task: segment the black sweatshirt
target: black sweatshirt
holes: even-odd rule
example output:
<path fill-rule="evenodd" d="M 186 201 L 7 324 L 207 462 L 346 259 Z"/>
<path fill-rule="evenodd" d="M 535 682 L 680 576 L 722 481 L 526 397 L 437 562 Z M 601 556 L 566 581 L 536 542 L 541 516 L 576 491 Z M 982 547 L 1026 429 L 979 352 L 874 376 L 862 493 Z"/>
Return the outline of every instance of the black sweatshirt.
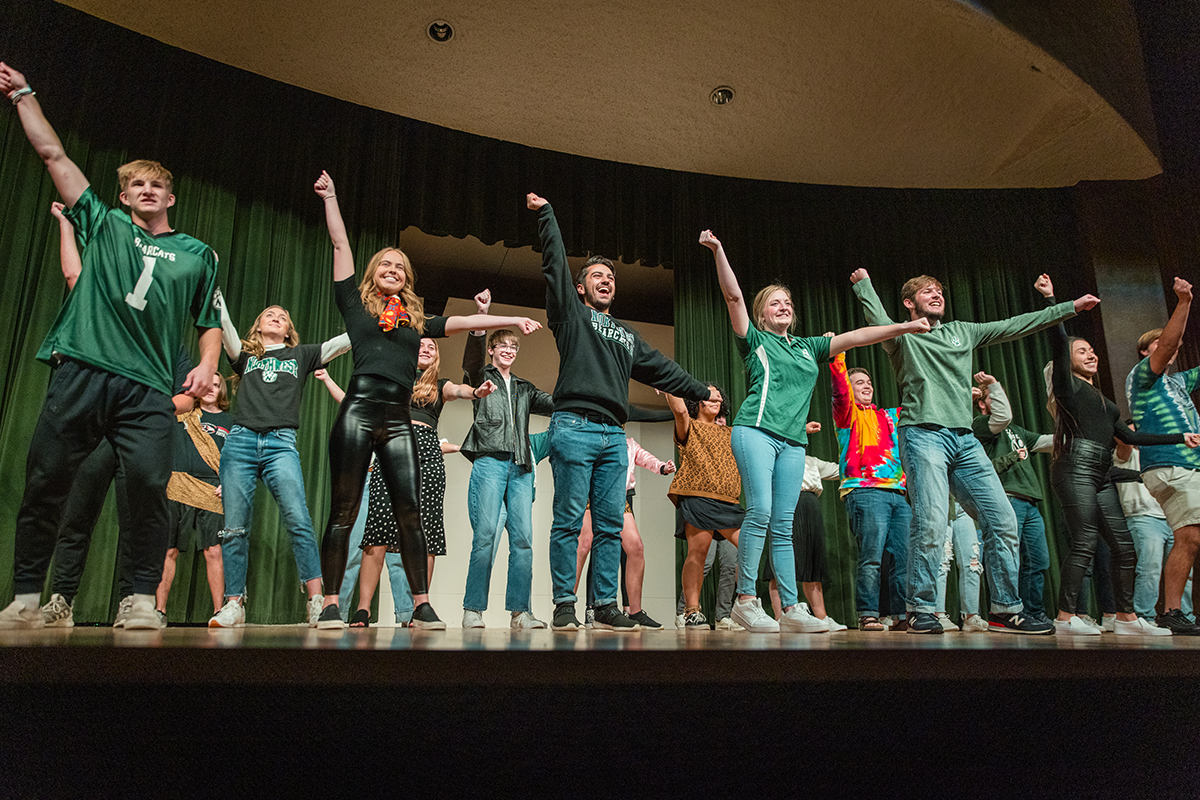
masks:
<path fill-rule="evenodd" d="M 539 212 L 539 229 L 543 253 L 543 271 L 547 281 L 547 317 L 560 354 L 559 376 L 553 393 L 554 411 L 599 412 L 621 426 L 628 419 L 628 383 L 631 378 L 678 397 L 700 401 L 708 398 L 708 388 L 658 351 L 646 344 L 634 330 L 605 313 L 592 309 L 583 303 L 574 284 L 560 230 L 551 207 L 548 202 Z"/>

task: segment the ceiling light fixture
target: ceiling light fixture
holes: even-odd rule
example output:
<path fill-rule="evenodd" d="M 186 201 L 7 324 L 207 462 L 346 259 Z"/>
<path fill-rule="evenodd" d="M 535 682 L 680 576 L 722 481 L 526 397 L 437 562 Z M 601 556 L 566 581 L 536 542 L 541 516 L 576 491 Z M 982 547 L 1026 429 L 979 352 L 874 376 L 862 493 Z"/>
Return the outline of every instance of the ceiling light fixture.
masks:
<path fill-rule="evenodd" d="M 439 43 L 444 43 L 450 41 L 454 35 L 454 31 L 451 25 L 447 21 L 438 19 L 430 23 L 427 29 L 427 34 L 432 41 Z"/>
<path fill-rule="evenodd" d="M 733 89 L 727 86 L 721 86 L 712 90 L 710 94 L 710 99 L 713 104 L 718 106 L 725 105 L 733 101 L 734 94 Z"/>

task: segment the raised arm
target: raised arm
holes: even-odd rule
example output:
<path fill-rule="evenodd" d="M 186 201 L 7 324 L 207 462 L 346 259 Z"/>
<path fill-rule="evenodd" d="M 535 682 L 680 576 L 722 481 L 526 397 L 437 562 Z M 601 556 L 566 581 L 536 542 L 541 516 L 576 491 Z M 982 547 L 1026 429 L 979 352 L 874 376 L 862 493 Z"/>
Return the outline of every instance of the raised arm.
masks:
<path fill-rule="evenodd" d="M 932 329 L 928 318 L 921 317 L 915 320 L 899 323 L 861 328 L 841 334 L 834 335 L 830 341 L 830 357 L 835 356 L 855 347 L 890 341 L 901 335 L 912 333 L 927 333 Z"/>
<path fill-rule="evenodd" d="M 327 172 L 323 171 L 314 185 L 314 192 L 323 199 L 327 224 L 334 250 L 333 261 L 333 281 L 340 281 L 354 276 L 353 256 L 345 226 L 336 197 L 335 185 Z"/>
<path fill-rule="evenodd" d="M 512 316 L 496 316 L 488 314 L 474 314 L 472 315 L 457 315 L 446 318 L 445 332 L 447 336 L 465 331 L 490 330 L 512 327 L 518 328 L 523 335 L 528 335 L 542 328 L 542 324 L 528 317 Z"/>
<path fill-rule="evenodd" d="M 60 241 L 60 264 L 69 291 L 73 289 L 82 269 L 80 254 L 76 243 L 74 226 L 63 212 L 65 207 L 63 203 L 56 201 L 51 206 L 52 215 L 59 221 Z"/>
<path fill-rule="evenodd" d="M 331 396 L 336 402 L 341 403 L 344 398 L 345 393 L 332 377 L 331 377 L 326 369 L 320 368 L 313 372 L 314 377 L 323 383 Z"/>
<path fill-rule="evenodd" d="M 1011 405 L 1002 386 L 995 377 L 981 371 L 974 376 L 980 387 L 988 387 L 989 396 L 991 400 L 991 412 L 988 418 L 988 428 L 992 434 L 998 434 L 1010 425 L 1013 420 L 1013 415 Z"/>
<path fill-rule="evenodd" d="M 718 281 L 724 297 L 734 332 L 738 337 L 746 337 L 750 321 L 742 292 L 720 242 L 713 234 L 711 230 L 705 230 L 700 235 L 699 242 L 712 251 L 716 266 Z"/>
<path fill-rule="evenodd" d="M 666 399 L 675 421 L 675 441 L 682 446 L 687 444 L 690 428 L 691 418 L 687 410 L 686 403 L 680 398 L 665 392 L 660 392 Z"/>
<path fill-rule="evenodd" d="M 11 101 L 15 102 L 23 129 L 35 151 L 45 164 L 59 194 L 68 207 L 73 207 L 90 183 L 77 165 L 66 156 L 65 151 L 57 135 L 47 120 L 25 77 L 10 66 L 0 61 L 0 91 Z"/>
<path fill-rule="evenodd" d="M 844 429 L 849 428 L 852 422 L 854 401 L 852 386 L 849 379 L 844 353 L 840 353 L 830 359 L 833 416 L 836 427 Z"/>
<path fill-rule="evenodd" d="M 1050 340 L 1052 355 L 1051 387 L 1054 396 L 1066 397 L 1073 392 L 1072 367 L 1066 330 L 1061 320 L 1050 328 L 1048 334 Z M 1043 296 L 1051 307 L 1055 306 L 1054 287 L 1048 275 L 1043 273 L 1035 282 L 1035 287 Z"/>
<path fill-rule="evenodd" d="M 216 299 L 219 309 L 221 324 L 221 340 L 227 356 L 231 362 L 236 362 L 241 352 L 241 341 L 238 332 L 231 319 L 222 293 L 218 290 Z"/>
<path fill-rule="evenodd" d="M 884 326 L 894 324 L 892 318 L 886 312 L 873 287 L 867 269 L 859 268 L 852 273 L 850 279 L 855 293 L 863 307 L 866 320 L 869 325 L 876 326 Z M 896 350 L 897 344 L 891 339 L 882 342 L 883 349 L 890 354 Z"/>
<path fill-rule="evenodd" d="M 527 208 L 539 212 L 539 234 L 542 247 L 542 270 L 547 282 L 546 308 L 548 321 L 552 324 L 564 321 L 568 313 L 581 304 L 573 282 L 560 229 L 552 208 L 547 200 L 530 192 L 527 196 Z"/>
<path fill-rule="evenodd" d="M 1157 374 L 1163 374 L 1180 347 L 1189 316 L 1192 297 L 1192 284 L 1175 276 L 1173 289 L 1177 297 L 1177 304 L 1168 322 L 1164 327 L 1154 350 L 1149 356 L 1151 369 Z"/>

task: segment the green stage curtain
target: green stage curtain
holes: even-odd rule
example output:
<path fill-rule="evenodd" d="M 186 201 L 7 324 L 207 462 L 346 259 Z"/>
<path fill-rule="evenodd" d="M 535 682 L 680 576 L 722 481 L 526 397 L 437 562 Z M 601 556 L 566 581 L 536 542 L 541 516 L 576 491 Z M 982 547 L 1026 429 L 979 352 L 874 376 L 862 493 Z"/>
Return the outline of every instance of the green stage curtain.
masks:
<path fill-rule="evenodd" d="M 1055 274 L 1063 298 L 1077 295 L 1090 272 L 1081 253 L 1068 194 L 1063 191 L 914 191 L 835 188 L 725 179 L 611 163 L 532 149 L 389 115 L 261 78 L 161 44 L 48 0 L 29 0 L 0 7 L 0 57 L 25 72 L 65 145 L 105 201 L 117 203 L 116 167 L 133 158 L 159 159 L 176 173 L 173 225 L 211 244 L 221 258 L 220 279 L 235 322 L 244 332 L 264 306 L 277 303 L 289 308 L 305 341 L 320 341 L 342 330 L 329 285 L 331 254 L 320 204 L 310 187 L 322 168 L 334 175 L 359 265 L 410 225 L 427 232 L 519 246 L 537 243 L 536 217 L 524 209 L 524 193 L 533 190 L 553 200 L 571 254 L 601 252 L 625 261 L 675 267 L 677 358 L 700 378 L 716 380 L 729 390 L 736 407 L 746 390 L 708 252 L 695 242 L 700 229 L 710 227 L 722 238 L 748 295 L 777 275 L 793 287 L 802 332 L 844 331 L 863 323 L 847 279 L 851 269 L 870 268 L 886 305 L 900 315 L 897 288 L 905 277 L 926 271 L 947 282 L 950 312 L 960 319 L 994 319 L 1040 306 L 1030 284 L 1043 269 Z M 24 460 L 50 372 L 33 357 L 65 294 L 58 263 L 56 225 L 48 212 L 55 190 L 11 111 L 0 111 L 0 239 L 5 288 L 0 294 L 0 479 L 7 490 L 0 501 L 0 597 L 11 594 L 13 528 L 24 480 Z M 250 622 L 299 622 L 304 611 L 291 549 L 273 501 L 258 502 L 251 541 L 248 609 Z M 1049 356 L 1044 336 L 981 352 L 979 364 L 1003 380 L 1017 404 L 1017 422 L 1048 431 L 1039 369 Z M 328 513 L 329 476 L 325 440 L 337 407 L 316 387 L 305 396 L 298 440 L 314 527 L 321 532 Z M 107 509 L 95 533 L 87 576 L 75 605 L 79 621 L 108 621 L 114 611 L 115 515 Z M 834 489 L 822 498 L 830 535 L 829 609 L 841 619 L 851 618 L 854 547 Z M 203 621 L 210 612 L 202 558 L 183 556 L 168 612 L 171 621 Z M 811 452 L 832 461 L 837 455 L 826 382 L 820 382 L 813 403 L 813 417 L 824 424 Z M 882 350 L 851 352 L 849 361 L 873 371 L 881 404 L 898 400 Z M 330 367 L 343 386 L 352 367 L 344 357 Z M 1083 333 L 1097 330 L 1098 315 L 1089 316 Z"/>

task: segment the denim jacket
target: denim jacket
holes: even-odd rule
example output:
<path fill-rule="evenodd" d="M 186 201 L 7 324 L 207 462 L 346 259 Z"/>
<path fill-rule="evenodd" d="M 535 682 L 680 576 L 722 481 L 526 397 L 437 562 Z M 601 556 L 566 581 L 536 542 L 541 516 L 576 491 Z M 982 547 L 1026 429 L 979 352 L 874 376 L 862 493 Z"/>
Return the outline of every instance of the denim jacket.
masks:
<path fill-rule="evenodd" d="M 511 419 L 509 413 L 508 389 L 498 369 L 486 363 L 486 338 L 469 332 L 463 358 L 464 382 L 476 387 L 490 379 L 499 388 L 490 395 L 473 401 L 474 422 L 461 448 L 461 453 L 472 461 L 481 456 L 491 455 L 503 458 L 510 456 L 525 471 L 531 470 L 534 464 L 531 457 L 528 424 L 530 412 L 549 416 L 553 410 L 552 397 L 528 381 L 510 374 L 510 383 L 513 396 Z"/>

